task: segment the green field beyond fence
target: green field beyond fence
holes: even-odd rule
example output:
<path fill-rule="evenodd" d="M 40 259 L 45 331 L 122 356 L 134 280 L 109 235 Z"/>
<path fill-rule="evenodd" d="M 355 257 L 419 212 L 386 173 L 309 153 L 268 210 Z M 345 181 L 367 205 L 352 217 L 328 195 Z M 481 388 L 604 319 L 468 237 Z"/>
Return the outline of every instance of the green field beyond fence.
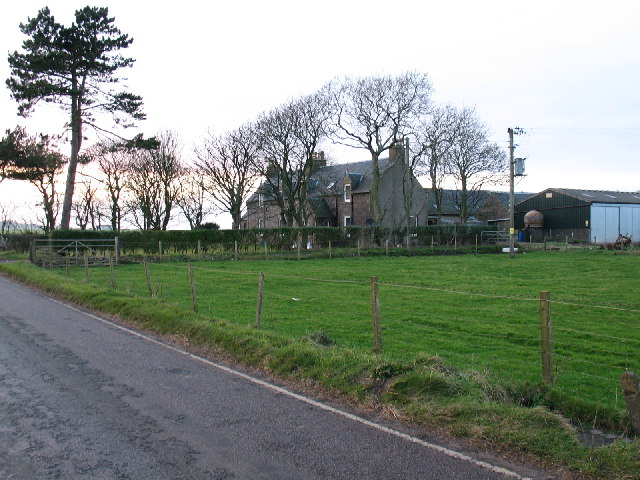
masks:
<path fill-rule="evenodd" d="M 552 371 L 555 391 L 610 409 L 624 410 L 624 402 L 620 388 L 620 375 L 627 369 L 640 371 L 640 255 L 594 250 L 573 250 L 522 254 L 511 260 L 508 255 L 472 255 L 421 257 L 361 257 L 297 261 L 193 262 L 190 282 L 188 263 L 160 263 L 144 264 L 84 267 L 80 266 L 59 267 L 58 274 L 135 295 L 152 295 L 190 310 L 195 306 L 202 315 L 246 325 L 255 325 L 260 272 L 265 272 L 260 328 L 293 337 L 312 337 L 334 348 L 347 347 L 370 350 L 374 347 L 371 277 L 377 277 L 380 311 L 382 354 L 392 362 L 410 360 L 421 354 L 441 356 L 448 365 L 464 370 L 481 372 L 500 383 L 542 383 L 540 291 L 550 292 Z"/>

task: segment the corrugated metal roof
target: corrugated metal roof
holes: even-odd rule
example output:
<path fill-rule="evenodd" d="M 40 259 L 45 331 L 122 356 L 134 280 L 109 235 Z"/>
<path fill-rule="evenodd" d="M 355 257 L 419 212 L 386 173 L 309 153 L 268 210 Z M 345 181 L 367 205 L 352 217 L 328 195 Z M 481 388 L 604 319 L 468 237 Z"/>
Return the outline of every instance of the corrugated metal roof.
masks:
<path fill-rule="evenodd" d="M 492 196 L 498 198 L 507 209 L 509 206 L 509 192 L 482 190 L 473 190 L 467 192 L 468 198 L 467 203 L 471 213 L 475 214 L 478 209 L 482 207 L 487 200 Z M 460 202 L 461 190 L 443 189 L 442 196 L 441 215 L 459 215 L 460 211 L 458 206 Z M 434 195 L 430 188 L 425 188 L 429 196 L 428 198 L 430 214 L 435 216 L 436 208 Z M 516 204 L 532 196 L 534 194 L 522 192 L 518 192 L 514 194 Z"/>
<path fill-rule="evenodd" d="M 554 188 L 550 188 L 541 193 L 550 192 L 557 192 L 578 199 L 587 203 L 613 203 L 636 204 L 640 204 L 640 193 L 636 192 L 626 192 L 612 191 L 596 190 L 576 189 Z"/>

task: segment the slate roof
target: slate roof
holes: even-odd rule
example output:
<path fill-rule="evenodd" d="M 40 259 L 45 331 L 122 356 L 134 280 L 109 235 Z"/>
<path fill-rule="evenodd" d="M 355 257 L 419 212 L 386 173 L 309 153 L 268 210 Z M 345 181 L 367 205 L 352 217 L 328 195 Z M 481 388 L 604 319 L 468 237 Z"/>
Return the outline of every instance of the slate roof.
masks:
<path fill-rule="evenodd" d="M 578 189 L 550 188 L 540 194 L 550 191 L 555 192 L 576 198 L 589 204 L 596 203 L 611 203 L 634 204 L 640 204 L 640 193 L 636 192 L 626 192 Z"/>
<path fill-rule="evenodd" d="M 321 195 L 332 195 L 342 192 L 344 175 L 349 175 L 352 182 L 352 186 L 351 190 L 352 194 L 357 193 L 365 193 L 370 191 L 373 175 L 373 167 L 371 159 L 357 162 L 338 164 L 322 167 L 315 170 L 312 176 L 312 180 L 316 180 L 318 183 L 313 193 Z M 379 167 L 381 172 L 385 170 L 389 164 L 388 158 L 379 158 Z"/>
<path fill-rule="evenodd" d="M 373 167 L 371 159 L 357 162 L 337 164 L 317 168 L 312 174 L 309 185 L 309 197 L 318 196 L 328 196 L 342 194 L 343 184 L 343 180 L 346 174 L 351 178 L 352 183 L 351 194 L 365 193 L 370 191 L 373 175 Z M 272 188 L 268 182 L 263 182 L 247 201 L 247 203 L 257 202 L 259 193 L 263 194 L 265 200 L 273 199 Z M 379 158 L 379 167 L 381 172 L 385 170 L 389 165 L 389 158 Z"/>
<path fill-rule="evenodd" d="M 335 217 L 325 198 L 321 197 L 309 197 L 308 200 L 314 213 L 317 218 L 326 218 L 324 219 Z"/>
<path fill-rule="evenodd" d="M 505 208 L 509 208 L 509 192 L 480 190 L 481 191 L 469 191 L 468 194 L 469 197 L 468 204 L 473 215 L 477 209 L 482 207 L 489 197 L 493 195 L 499 199 L 504 204 Z M 460 214 L 458 207 L 458 200 L 461 194 L 460 190 L 445 189 L 442 193 L 442 204 L 441 215 L 452 215 L 456 216 Z M 434 195 L 429 188 L 425 188 L 428 194 L 429 210 L 429 215 L 437 215 Z M 532 196 L 531 193 L 518 192 L 514 194 L 516 204 Z"/>

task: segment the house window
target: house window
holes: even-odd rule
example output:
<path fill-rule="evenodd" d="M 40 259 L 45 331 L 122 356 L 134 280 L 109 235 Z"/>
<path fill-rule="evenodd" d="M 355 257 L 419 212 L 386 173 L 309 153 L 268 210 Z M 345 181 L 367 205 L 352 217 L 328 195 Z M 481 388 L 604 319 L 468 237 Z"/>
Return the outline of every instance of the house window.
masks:
<path fill-rule="evenodd" d="M 351 217 L 349 216 L 344 216 L 344 226 L 346 227 L 351 226 Z"/>
<path fill-rule="evenodd" d="M 345 184 L 344 187 L 344 201 L 347 202 L 351 202 L 351 184 Z"/>
<path fill-rule="evenodd" d="M 258 201 L 259 207 L 262 207 L 264 203 L 264 194 L 260 193 L 258 195 Z"/>
<path fill-rule="evenodd" d="M 258 228 L 261 229 L 264 227 L 263 223 L 263 219 L 261 218 L 259 218 L 258 221 Z"/>

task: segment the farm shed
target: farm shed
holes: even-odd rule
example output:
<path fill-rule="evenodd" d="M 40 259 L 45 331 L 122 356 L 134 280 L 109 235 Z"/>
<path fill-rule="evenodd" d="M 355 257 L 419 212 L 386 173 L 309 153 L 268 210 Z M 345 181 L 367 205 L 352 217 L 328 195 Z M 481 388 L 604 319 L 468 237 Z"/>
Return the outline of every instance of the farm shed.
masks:
<path fill-rule="evenodd" d="M 519 231 L 524 228 L 524 215 L 533 210 L 541 212 L 543 216 L 542 234 L 546 238 L 554 240 L 563 240 L 567 237 L 574 240 L 595 243 L 604 243 L 615 242 L 619 234 L 632 236 L 634 243 L 640 241 L 640 192 L 627 192 L 550 188 L 521 201 L 515 205 L 515 226 Z"/>

